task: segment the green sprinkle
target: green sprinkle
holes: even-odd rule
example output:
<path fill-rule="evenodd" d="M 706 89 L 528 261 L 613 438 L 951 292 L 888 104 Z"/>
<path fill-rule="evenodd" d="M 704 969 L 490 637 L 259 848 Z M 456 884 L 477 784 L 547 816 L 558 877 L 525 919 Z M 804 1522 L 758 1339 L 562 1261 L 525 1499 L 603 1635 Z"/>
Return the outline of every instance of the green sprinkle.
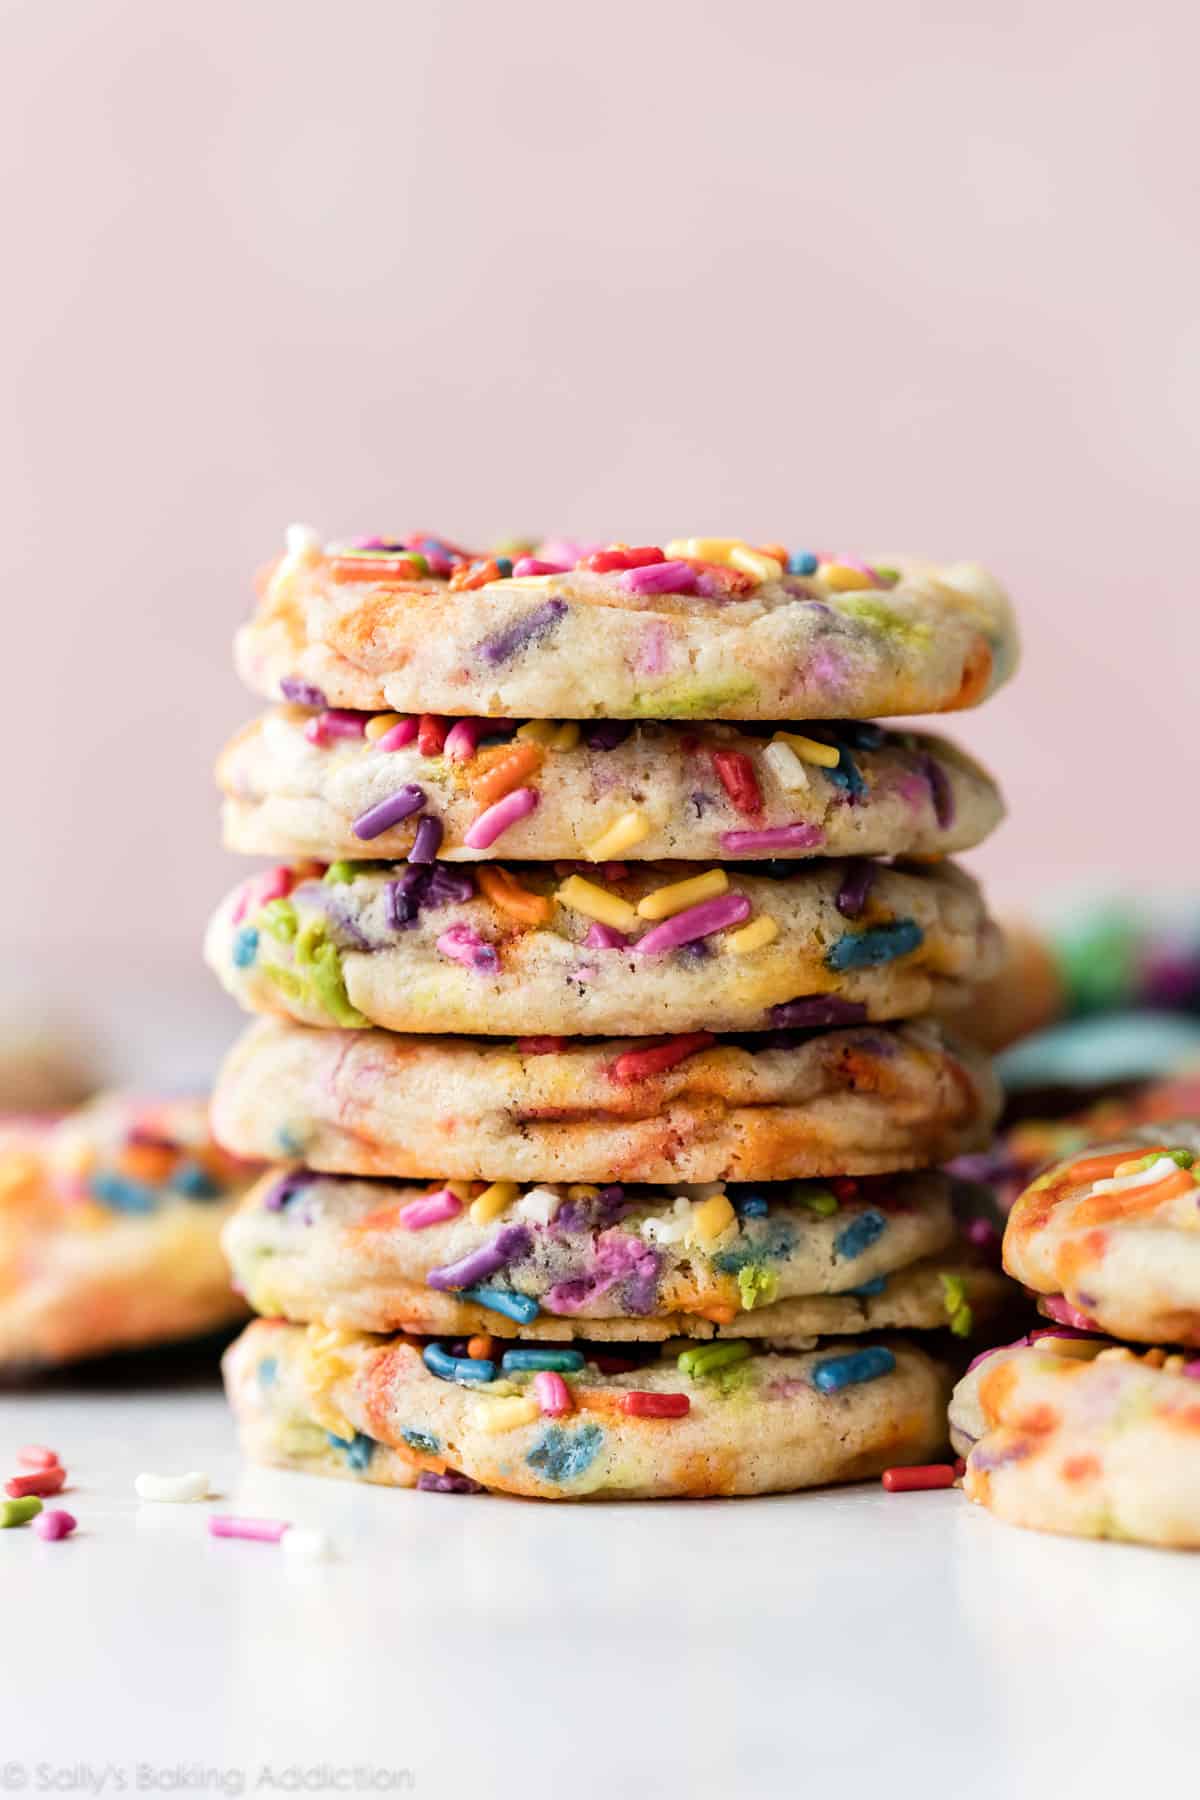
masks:
<path fill-rule="evenodd" d="M 267 903 L 259 913 L 257 923 L 282 943 L 290 942 L 297 934 L 299 923 L 294 905 L 288 899 L 278 898 Z"/>
<path fill-rule="evenodd" d="M 835 1195 L 827 1189 L 819 1189 L 814 1192 L 803 1194 L 799 1196 L 802 1203 L 818 1214 L 824 1216 L 829 1216 L 839 1211 L 839 1203 Z"/>
<path fill-rule="evenodd" d="M 41 1499 L 31 1496 L 22 1498 L 7 1500 L 0 1504 L 0 1528 L 21 1526 L 28 1523 L 42 1511 Z"/>
<path fill-rule="evenodd" d="M 312 984 L 325 1009 L 338 1025 L 347 1028 L 361 1028 L 369 1025 L 369 1020 L 351 1004 L 346 990 L 340 958 L 336 946 L 326 941 L 314 952 L 311 968 Z"/>
<path fill-rule="evenodd" d="M 1191 1170 L 1195 1161 L 1194 1153 L 1185 1149 L 1179 1148 L 1167 1151 L 1167 1156 L 1183 1170 Z"/>
<path fill-rule="evenodd" d="M 298 1002 L 305 1001 L 309 991 L 309 983 L 299 973 L 287 966 L 264 962 L 259 965 L 259 974 L 278 988 L 288 999 Z"/>
<path fill-rule="evenodd" d="M 963 1338 L 971 1336 L 974 1326 L 973 1311 L 969 1304 L 964 1303 L 952 1316 L 949 1323 L 949 1327 L 952 1334 Z"/>
<path fill-rule="evenodd" d="M 747 1263 L 738 1271 L 737 1279 L 743 1310 L 752 1311 L 757 1306 L 771 1303 L 775 1299 L 779 1283 L 774 1272 L 760 1265 Z"/>
<path fill-rule="evenodd" d="M 958 1337 L 966 1337 L 971 1334 L 974 1324 L 973 1311 L 967 1299 L 966 1281 L 961 1276 L 940 1272 L 939 1278 L 943 1291 L 944 1303 L 951 1332 Z"/>
<path fill-rule="evenodd" d="M 739 1340 L 705 1345 L 681 1353 L 678 1358 L 678 1367 L 682 1373 L 694 1379 L 702 1379 L 722 1368 L 741 1362 L 751 1355 L 751 1347 L 747 1341 Z"/>
<path fill-rule="evenodd" d="M 303 968 L 314 963 L 318 953 L 328 941 L 328 936 L 325 922 L 317 916 L 306 921 L 296 937 L 294 945 L 294 961 Z"/>
<path fill-rule="evenodd" d="M 757 684 L 751 678 L 740 678 L 724 683 L 697 683 L 685 679 L 634 695 L 631 710 L 634 716 L 658 719 L 663 717 L 708 719 L 721 716 L 725 709 L 756 696 Z"/>
<path fill-rule="evenodd" d="M 333 885 L 350 883 L 354 878 L 355 866 L 352 862 L 344 860 L 338 860 L 329 865 L 323 878 L 326 883 Z"/>

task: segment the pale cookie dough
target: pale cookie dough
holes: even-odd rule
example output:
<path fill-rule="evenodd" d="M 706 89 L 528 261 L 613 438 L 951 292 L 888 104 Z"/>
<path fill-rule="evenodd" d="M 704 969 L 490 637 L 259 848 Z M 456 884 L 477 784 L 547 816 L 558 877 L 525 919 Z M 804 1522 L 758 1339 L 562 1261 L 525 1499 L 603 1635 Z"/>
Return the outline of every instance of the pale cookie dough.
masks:
<path fill-rule="evenodd" d="M 54 1125 L 23 1124 L 0 1132 L 0 1371 L 17 1371 L 200 1335 L 244 1318 L 246 1305 L 234 1292 L 219 1241 L 221 1228 L 244 1190 L 260 1172 L 217 1148 L 208 1132 L 205 1102 L 108 1095 Z"/>
<path fill-rule="evenodd" d="M 810 575 L 788 575 L 771 556 L 757 564 L 767 579 L 707 573 L 704 555 L 736 556 L 745 546 L 667 559 L 662 578 L 637 570 L 597 573 L 585 567 L 461 588 L 432 576 L 412 580 L 413 565 L 404 555 L 340 555 L 296 534 L 289 552 L 267 574 L 255 616 L 236 635 L 237 670 L 252 689 L 268 697 L 343 708 L 501 717 L 802 720 L 932 713 L 976 705 L 1009 677 L 1017 660 L 1016 631 L 1007 594 L 977 563 L 943 567 L 909 558 L 892 559 L 886 572 L 827 558 Z"/>
<path fill-rule="evenodd" d="M 408 856 L 420 817 L 433 817 L 441 828 L 438 856 L 453 861 L 486 858 L 589 859 L 591 846 L 617 821 L 636 814 L 644 833 L 621 854 L 627 859 L 955 854 L 978 844 L 1000 823 L 1004 801 L 989 775 L 946 738 L 855 724 L 813 726 L 812 746 L 795 741 L 806 734 L 710 723 L 684 726 L 655 722 L 493 724 L 470 720 L 439 749 L 454 720 L 434 721 L 433 737 L 388 747 L 414 724 L 379 743 L 391 715 L 319 712 L 284 705 L 253 721 L 234 737 L 217 762 L 226 846 L 237 852 L 287 859 Z M 511 823 L 491 846 L 473 848 L 464 841 L 508 768 L 517 771 L 512 782 L 536 795 L 535 809 Z M 379 830 L 375 810 L 393 794 L 419 788 L 422 808 Z M 741 788 L 731 756 L 746 761 L 754 785 Z M 833 765 L 810 760 L 825 751 L 838 758 Z"/>
<path fill-rule="evenodd" d="M 637 863 L 614 875 L 557 873 L 550 864 L 498 864 L 480 868 L 347 865 L 322 878 L 283 868 L 267 878 L 272 897 L 263 902 L 263 877 L 253 877 L 227 898 L 210 925 L 206 949 L 209 966 L 246 1009 L 325 1027 L 361 1022 L 403 1032 L 450 1031 L 502 1036 L 731 1031 L 902 1018 L 956 1007 L 999 957 L 999 937 L 973 881 L 953 865 L 904 869 L 868 863 L 789 864 L 779 876 L 753 873 L 754 867 Z M 597 929 L 596 913 L 619 917 L 623 930 Z"/>
<path fill-rule="evenodd" d="M 1141 1354 L 1097 1340 L 1043 1335 L 981 1358 L 955 1389 L 950 1414 L 954 1446 L 967 1457 L 964 1493 L 1009 1523 L 1049 1532 L 1200 1549 L 1200 1361 L 1154 1349 Z"/>
<path fill-rule="evenodd" d="M 692 1498 L 769 1493 L 870 1478 L 891 1464 L 926 1461 L 944 1443 L 947 1380 L 941 1366 L 903 1341 L 831 1343 L 801 1354 L 755 1351 L 712 1370 L 687 1372 L 674 1354 L 631 1353 L 637 1367 L 602 1368 L 592 1355 L 561 1376 L 569 1412 L 542 1413 L 538 1375 L 490 1365 L 495 1379 L 468 1383 L 438 1378 L 422 1360 L 429 1347 L 408 1338 L 384 1339 L 258 1320 L 225 1354 L 226 1386 L 247 1455 L 260 1462 L 393 1486 L 495 1492 L 547 1499 Z M 681 1416 L 647 1416 L 645 1395 L 684 1411 Z M 692 1346 L 692 1356 L 719 1349 L 731 1346 Z"/>
<path fill-rule="evenodd" d="M 1115 1142 L 1095 1143 L 1048 1168 L 1015 1202 L 1005 1232 L 1004 1257 L 1009 1273 L 1043 1298 L 1043 1310 L 1065 1322 L 1141 1342 L 1200 1345 L 1200 1121 L 1189 1118 L 1142 1126 Z"/>
<path fill-rule="evenodd" d="M 894 1325 L 943 1326 L 973 1300 L 958 1278 L 974 1269 L 951 1213 L 947 1178 L 934 1172 L 853 1180 L 689 1189 L 464 1183 L 428 1188 L 318 1174 L 298 1168 L 268 1175 L 249 1193 L 225 1230 L 224 1244 L 239 1285 L 256 1312 L 365 1330 L 558 1335 L 636 1338 L 690 1333 L 770 1336 Z M 999 1275 L 975 1285 L 982 1306 L 1009 1286 Z"/>
<path fill-rule="evenodd" d="M 578 1041 L 544 1052 L 481 1039 L 402 1036 L 380 1031 L 322 1031 L 264 1019 L 248 1029 L 226 1060 L 213 1097 L 213 1125 L 222 1144 L 241 1156 L 302 1158 L 312 1168 L 338 1173 L 478 1179 L 683 1182 L 784 1179 L 833 1174 L 863 1174 L 930 1165 L 985 1144 L 999 1108 L 999 1085 L 984 1057 L 952 1045 L 929 1023 L 833 1030 L 777 1045 L 770 1039 L 712 1042 L 706 1033 L 677 1039 Z"/>

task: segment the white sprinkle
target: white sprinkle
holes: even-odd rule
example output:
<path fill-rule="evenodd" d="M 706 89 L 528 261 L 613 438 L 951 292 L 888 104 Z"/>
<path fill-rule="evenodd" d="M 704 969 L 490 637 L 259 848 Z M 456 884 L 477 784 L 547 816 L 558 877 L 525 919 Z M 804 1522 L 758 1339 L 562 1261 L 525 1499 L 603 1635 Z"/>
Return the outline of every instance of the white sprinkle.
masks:
<path fill-rule="evenodd" d="M 208 1498 L 210 1491 L 210 1481 L 207 1474 L 195 1470 L 181 1475 L 163 1475 L 151 1473 L 142 1473 L 137 1476 L 134 1484 L 137 1495 L 142 1500 L 172 1503 L 193 1502 Z"/>
<path fill-rule="evenodd" d="M 764 760 L 786 791 L 800 791 L 808 788 L 809 782 L 803 763 L 790 746 L 781 741 L 775 741 L 766 747 L 763 753 Z"/>
<path fill-rule="evenodd" d="M 562 1197 L 552 1189 L 545 1187 L 534 1187 L 517 1202 L 514 1211 L 523 1218 L 538 1224 L 549 1224 L 556 1215 L 562 1203 Z"/>
<path fill-rule="evenodd" d="M 320 555 L 322 547 L 322 543 L 319 533 L 311 526 L 301 523 L 293 523 L 287 527 L 285 537 L 287 555 L 298 560 Z"/>
<path fill-rule="evenodd" d="M 1171 1157 L 1160 1157 L 1148 1167 L 1122 1176 L 1099 1180 L 1093 1183 L 1090 1190 L 1093 1195 L 1122 1192 L 1144 1186 L 1152 1185 L 1177 1173 L 1179 1166 Z M 1132 1152 L 1129 1160 L 1135 1160 Z"/>
<path fill-rule="evenodd" d="M 651 1217 L 643 1220 L 640 1226 L 641 1235 L 652 1243 L 660 1245 L 680 1244 L 688 1235 L 691 1229 L 693 1213 L 693 1203 L 685 1196 L 676 1196 L 671 1212 L 660 1218 Z"/>
<path fill-rule="evenodd" d="M 287 1528 L 280 1540 L 281 1548 L 289 1554 L 311 1560 L 324 1560 L 330 1556 L 332 1546 L 327 1534 L 317 1529 L 297 1527 Z"/>

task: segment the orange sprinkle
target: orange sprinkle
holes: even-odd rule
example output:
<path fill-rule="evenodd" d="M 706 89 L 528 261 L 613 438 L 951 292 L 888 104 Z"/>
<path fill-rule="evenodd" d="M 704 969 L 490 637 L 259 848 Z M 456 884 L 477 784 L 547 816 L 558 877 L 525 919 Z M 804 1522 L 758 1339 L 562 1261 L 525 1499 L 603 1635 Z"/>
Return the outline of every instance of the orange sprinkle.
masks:
<path fill-rule="evenodd" d="M 420 580 L 421 576 L 415 563 L 408 556 L 384 557 L 335 557 L 328 558 L 327 566 L 330 577 L 335 583 L 345 583 L 397 581 L 407 582 Z"/>
<path fill-rule="evenodd" d="M 1163 1145 L 1144 1149 L 1126 1149 L 1081 1159 L 1072 1163 L 1055 1178 L 1056 1182 L 1069 1180 L 1080 1185 L 1113 1177 L 1117 1167 L 1137 1157 L 1153 1155 L 1158 1156 L 1169 1154 Z"/>
<path fill-rule="evenodd" d="M 480 863 L 475 871 L 478 885 L 486 897 L 502 912 L 529 926 L 544 924 L 553 916 L 553 903 L 549 898 L 535 893 L 521 885 L 507 868 Z"/>
<path fill-rule="evenodd" d="M 161 1183 L 168 1178 L 178 1162 L 178 1153 L 173 1147 L 135 1142 L 123 1147 L 116 1159 L 120 1172 L 127 1177 L 154 1185 Z"/>
<path fill-rule="evenodd" d="M 1069 1482 L 1075 1483 L 1093 1479 L 1101 1473 L 1101 1464 L 1096 1456 L 1089 1454 L 1081 1454 L 1067 1458 L 1060 1467 L 1063 1478 Z"/>
<path fill-rule="evenodd" d="M 467 1356 L 473 1360 L 488 1360 L 493 1356 L 495 1348 L 495 1341 L 490 1334 L 481 1334 L 469 1338 L 467 1346 Z"/>
<path fill-rule="evenodd" d="M 497 756 L 477 773 L 472 784 L 473 795 L 485 806 L 490 806 L 523 784 L 541 768 L 544 754 L 542 747 L 531 742 L 522 742 L 503 748 L 497 747 Z M 485 761 L 485 757 L 477 757 L 476 766 Z"/>
<path fill-rule="evenodd" d="M 468 564 L 464 563 L 458 565 L 452 573 L 449 582 L 449 591 L 453 592 L 478 589 L 501 578 L 501 571 L 497 562 L 493 558 Z"/>
<path fill-rule="evenodd" d="M 1086 1198 L 1075 1209 L 1071 1224 L 1100 1224 L 1119 1219 L 1129 1219 L 1157 1209 L 1161 1205 L 1185 1194 L 1197 1192 L 1196 1184 L 1188 1171 L 1180 1170 L 1147 1186 L 1135 1186 L 1129 1189 L 1107 1192 Z"/>

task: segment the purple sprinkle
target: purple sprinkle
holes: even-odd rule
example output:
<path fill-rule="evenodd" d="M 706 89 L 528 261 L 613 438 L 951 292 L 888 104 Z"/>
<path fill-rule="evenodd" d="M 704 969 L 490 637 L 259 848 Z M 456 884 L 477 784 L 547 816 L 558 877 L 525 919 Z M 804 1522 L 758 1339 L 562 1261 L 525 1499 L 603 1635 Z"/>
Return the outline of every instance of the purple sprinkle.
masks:
<path fill-rule="evenodd" d="M 401 874 L 398 879 L 388 884 L 386 890 L 386 912 L 389 925 L 395 930 L 407 929 L 415 923 L 419 912 L 421 891 L 429 879 L 429 871 L 423 867 L 410 865 Z"/>
<path fill-rule="evenodd" d="M 308 1170 L 295 1170 L 284 1175 L 270 1188 L 264 1197 L 262 1204 L 265 1210 L 281 1211 L 304 1189 L 317 1180 L 316 1174 Z"/>
<path fill-rule="evenodd" d="M 617 929 L 597 921 L 592 923 L 583 940 L 584 946 L 588 948 L 624 948 L 628 946 L 629 938 Z"/>
<path fill-rule="evenodd" d="M 529 1254 L 532 1242 L 530 1231 L 525 1226 L 516 1225 L 503 1228 L 489 1243 L 455 1263 L 430 1270 L 426 1278 L 427 1285 L 440 1290 L 452 1290 L 476 1285 L 505 1267 Z"/>
<path fill-rule="evenodd" d="M 846 864 L 835 901 L 838 912 L 845 918 L 858 918 L 862 912 L 873 884 L 876 872 L 876 865 L 869 861 L 851 861 Z"/>
<path fill-rule="evenodd" d="M 930 754 L 922 757 L 922 769 L 929 786 L 937 824 L 941 829 L 947 829 L 953 824 L 955 817 L 955 804 L 952 786 L 941 764 Z"/>
<path fill-rule="evenodd" d="M 868 1015 L 865 1003 L 849 1001 L 836 995 L 814 995 L 799 998 L 771 1007 L 769 1016 L 772 1026 L 781 1030 L 857 1024 L 863 1022 Z"/>
<path fill-rule="evenodd" d="M 550 599 L 511 625 L 486 637 L 475 646 L 476 653 L 484 662 L 494 666 L 507 661 L 519 652 L 549 635 L 557 626 L 567 611 L 566 602 L 560 599 Z"/>
<path fill-rule="evenodd" d="M 436 1474 L 429 1471 L 422 1471 L 417 1480 L 417 1488 L 422 1491 L 452 1494 L 475 1494 L 485 1491 L 481 1484 L 462 1474 L 452 1471 Z"/>
<path fill-rule="evenodd" d="M 625 1305 L 630 1312 L 643 1315 L 653 1310 L 659 1265 L 659 1254 L 637 1237 L 611 1229 L 598 1240 L 592 1265 L 586 1274 L 557 1283 L 547 1294 L 545 1303 L 548 1310 L 560 1314 L 575 1313 L 619 1283 L 624 1283 Z"/>
<path fill-rule="evenodd" d="M 282 697 L 295 704 L 316 708 L 326 708 L 328 704 L 327 698 L 321 689 L 296 677 L 283 677 L 279 684 Z"/>
<path fill-rule="evenodd" d="M 583 736 L 586 746 L 590 749 L 608 752 L 619 746 L 629 735 L 633 729 L 632 722 L 616 720 L 601 720 L 587 723 L 583 728 Z"/>
<path fill-rule="evenodd" d="M 423 815 L 418 821 L 414 840 L 409 852 L 409 862 L 417 864 L 428 864 L 434 861 L 443 837 L 443 826 L 441 820 L 429 815 Z"/>
<path fill-rule="evenodd" d="M 419 903 L 424 906 L 437 907 L 449 904 L 462 904 L 472 898 L 475 892 L 475 880 L 469 868 L 458 868 L 436 861 L 429 871 L 426 881 L 420 890 Z"/>
<path fill-rule="evenodd" d="M 426 797 L 423 789 L 415 784 L 407 784 L 395 793 L 368 810 L 353 822 L 352 830 L 358 839 L 369 840 L 380 835 L 418 810 L 424 805 Z"/>

